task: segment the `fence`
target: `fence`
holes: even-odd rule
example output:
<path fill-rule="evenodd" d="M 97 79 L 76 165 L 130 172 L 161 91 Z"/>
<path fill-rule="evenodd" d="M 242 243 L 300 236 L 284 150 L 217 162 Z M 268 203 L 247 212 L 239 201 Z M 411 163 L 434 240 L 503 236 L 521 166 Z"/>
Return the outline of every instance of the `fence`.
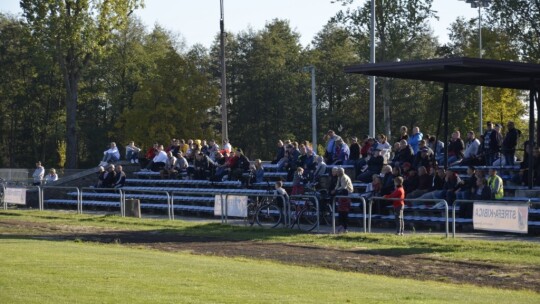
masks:
<path fill-rule="evenodd" d="M 364 197 L 354 196 L 335 196 L 332 201 L 331 212 L 332 210 L 332 230 L 333 234 L 336 234 L 335 220 L 336 200 L 342 198 L 354 200 L 359 200 L 362 202 L 363 218 L 363 229 L 364 233 L 367 233 L 366 226 L 367 217 L 366 210 L 366 201 Z"/>
<path fill-rule="evenodd" d="M 444 204 L 445 208 L 444 213 L 445 211 L 445 228 L 446 238 L 450 237 L 449 236 L 449 210 L 448 203 L 443 199 L 408 199 L 390 198 L 378 197 L 374 197 L 370 200 L 369 209 L 369 217 L 368 232 L 371 233 L 372 211 L 372 207 L 373 201 L 377 200 L 378 201 L 400 201 L 402 200 L 406 202 L 409 201 L 420 202 L 424 202 L 437 203 L 441 202 Z"/>

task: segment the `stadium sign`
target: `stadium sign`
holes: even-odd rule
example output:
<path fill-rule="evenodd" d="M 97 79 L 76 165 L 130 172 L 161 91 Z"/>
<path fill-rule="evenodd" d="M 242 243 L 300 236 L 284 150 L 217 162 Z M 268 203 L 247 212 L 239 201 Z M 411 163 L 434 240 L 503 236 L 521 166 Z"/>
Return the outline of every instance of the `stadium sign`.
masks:
<path fill-rule="evenodd" d="M 227 210 L 226 216 L 239 217 L 243 217 L 243 218 L 247 217 L 247 207 L 248 197 L 244 196 L 228 195 L 226 202 L 224 197 L 223 205 Z M 222 216 L 222 204 L 221 206 L 222 199 L 220 195 L 215 195 L 214 212 L 214 216 Z"/>
<path fill-rule="evenodd" d="M 22 188 L 11 188 L 7 187 L 6 189 L 5 187 L 4 202 L 7 203 L 25 205 L 26 203 L 26 189 Z"/>
<path fill-rule="evenodd" d="M 473 223 L 474 229 L 482 230 L 497 231 L 520 233 L 528 234 L 528 203 L 495 203 L 475 202 L 473 210 Z"/>

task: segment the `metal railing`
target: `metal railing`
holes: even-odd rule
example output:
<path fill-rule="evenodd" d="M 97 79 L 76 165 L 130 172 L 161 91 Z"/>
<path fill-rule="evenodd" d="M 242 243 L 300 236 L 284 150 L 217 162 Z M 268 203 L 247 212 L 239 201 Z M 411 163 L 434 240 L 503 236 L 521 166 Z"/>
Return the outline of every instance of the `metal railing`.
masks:
<path fill-rule="evenodd" d="M 443 202 L 445 207 L 445 228 L 446 238 L 449 238 L 449 209 L 447 201 L 443 199 L 416 199 L 418 198 L 410 199 L 391 198 L 377 197 L 372 197 L 370 201 L 369 208 L 369 217 L 368 232 L 372 233 L 371 232 L 372 214 L 372 205 L 374 200 L 383 201 L 399 201 L 403 200 L 405 202 L 409 201 L 418 202 L 427 202 L 436 203 Z M 437 209 L 426 209 L 426 211 L 432 211 Z"/>
<path fill-rule="evenodd" d="M 364 197 L 352 196 L 334 196 L 332 200 L 332 204 L 331 208 L 332 214 L 332 234 L 336 234 L 335 216 L 336 212 L 335 213 L 336 207 L 336 200 L 342 198 L 346 198 L 352 200 L 350 201 L 357 200 L 361 200 L 362 204 L 363 216 L 363 229 L 365 234 L 367 232 L 366 223 L 367 221 L 366 216 L 367 218 L 366 209 L 366 201 Z"/>
<path fill-rule="evenodd" d="M 218 193 L 211 191 L 202 192 L 200 191 L 187 192 L 185 191 L 171 191 L 170 193 L 171 199 L 171 203 L 170 207 L 171 217 L 170 219 L 173 220 L 175 219 L 174 206 L 174 196 L 175 194 L 188 195 L 210 195 L 214 196 L 218 195 L 220 196 L 222 211 L 224 206 L 223 199 L 223 195 L 222 193 Z M 226 223 L 226 219 L 224 218 L 223 211 L 222 212 L 221 219 L 222 223 Z"/>
<path fill-rule="evenodd" d="M 112 193 L 110 192 L 119 193 L 120 214 L 123 218 L 125 215 L 125 209 L 123 196 L 123 192 L 121 189 L 117 188 L 100 188 L 86 187 L 82 187 L 81 189 L 80 187 L 81 206 L 80 211 L 81 215 L 83 213 L 84 191 L 85 190 L 90 190 L 94 192 L 105 192 Z"/>
<path fill-rule="evenodd" d="M 78 187 L 50 186 L 41 186 L 41 188 L 39 192 L 39 210 L 42 211 L 44 210 L 44 194 L 46 189 L 56 189 L 61 190 L 59 189 L 70 190 L 75 190 L 77 194 L 77 213 L 82 214 L 82 198 L 80 189 Z"/>

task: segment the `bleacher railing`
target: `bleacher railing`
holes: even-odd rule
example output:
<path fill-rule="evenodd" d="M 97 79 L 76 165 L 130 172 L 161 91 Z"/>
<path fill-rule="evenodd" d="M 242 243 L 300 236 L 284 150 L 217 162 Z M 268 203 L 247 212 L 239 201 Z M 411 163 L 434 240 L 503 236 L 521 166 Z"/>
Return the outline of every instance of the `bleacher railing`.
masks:
<path fill-rule="evenodd" d="M 341 198 L 344 198 L 349 199 L 352 201 L 356 200 L 360 200 L 362 203 L 363 226 L 363 230 L 365 234 L 367 231 L 367 224 L 366 201 L 364 197 L 360 196 L 334 196 L 332 200 L 332 206 L 331 204 L 332 214 L 332 233 L 336 235 L 336 224 L 335 220 L 336 210 L 336 201 Z"/>
<path fill-rule="evenodd" d="M 372 205 L 374 201 L 400 201 L 402 200 L 406 202 L 421 202 L 438 203 L 442 202 L 444 204 L 445 210 L 444 208 L 445 216 L 445 230 L 446 238 L 449 238 L 449 207 L 447 201 L 443 199 L 408 199 L 392 198 L 376 197 L 372 197 L 369 204 L 369 219 L 368 230 L 371 234 L 372 214 Z"/>
<path fill-rule="evenodd" d="M 110 192 L 119 193 L 120 214 L 123 218 L 125 215 L 125 209 L 123 196 L 123 192 L 121 189 L 115 188 L 101 188 L 85 187 L 81 187 L 80 190 L 81 204 L 80 211 L 81 215 L 83 212 L 83 208 L 84 196 L 85 190 L 93 192 Z"/>
<path fill-rule="evenodd" d="M 78 187 L 56 186 L 43 186 L 37 188 L 41 188 L 38 193 L 39 197 L 39 210 L 42 211 L 44 210 L 44 199 L 45 191 L 46 189 L 67 190 L 75 190 L 77 194 L 76 198 L 77 202 L 77 212 L 78 214 L 82 214 L 82 197 L 80 189 Z"/>
<path fill-rule="evenodd" d="M 196 196 L 205 195 L 211 195 L 213 196 L 218 195 L 220 196 L 222 211 L 224 206 L 223 199 L 223 195 L 222 193 L 218 193 L 211 191 L 207 191 L 203 192 L 199 191 L 191 191 L 193 192 L 187 191 L 171 191 L 170 193 L 171 199 L 171 203 L 170 208 L 171 218 L 169 219 L 173 220 L 175 219 L 174 204 L 175 199 L 174 198 L 175 194 L 178 194 L 183 196 L 188 195 L 198 195 Z M 222 213 L 221 220 L 223 224 L 225 222 L 225 218 Z"/>

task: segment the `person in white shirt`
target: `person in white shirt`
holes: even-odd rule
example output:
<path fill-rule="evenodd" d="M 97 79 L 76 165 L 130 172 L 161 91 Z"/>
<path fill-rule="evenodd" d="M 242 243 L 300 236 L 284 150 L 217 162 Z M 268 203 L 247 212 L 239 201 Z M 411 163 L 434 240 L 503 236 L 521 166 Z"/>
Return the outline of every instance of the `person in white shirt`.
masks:
<path fill-rule="evenodd" d="M 52 167 L 49 171 L 49 173 L 45 178 L 45 182 L 48 183 L 53 182 L 57 180 L 58 180 L 58 176 L 55 169 L 53 168 Z"/>
<path fill-rule="evenodd" d="M 99 166 L 106 166 L 110 163 L 118 161 L 120 158 L 120 154 L 115 142 L 111 142 L 110 144 L 110 148 L 107 150 L 103 152 L 104 156 L 101 163 L 100 162 Z"/>
<path fill-rule="evenodd" d="M 34 186 L 38 186 L 41 185 L 42 182 L 45 174 L 45 169 L 42 165 L 40 161 L 39 161 L 37 162 L 36 163 L 36 169 L 33 174 L 32 176 L 33 178 L 33 184 Z"/>
<path fill-rule="evenodd" d="M 226 140 L 223 140 L 223 150 L 227 151 L 227 153 L 230 153 L 232 150 L 232 146 L 229 142 L 228 139 L 224 139 Z"/>
<path fill-rule="evenodd" d="M 150 170 L 156 172 L 160 172 L 160 170 L 164 168 L 167 161 L 167 154 L 164 150 L 164 149 L 163 145 L 158 145 L 158 150 L 156 154 L 153 159 L 149 162 L 145 169 L 145 171 L 149 171 Z"/>
<path fill-rule="evenodd" d="M 135 146 L 134 141 L 131 141 L 126 147 L 126 160 L 131 162 L 132 163 L 138 163 L 139 161 L 139 153 L 141 150 L 141 149 Z"/>

